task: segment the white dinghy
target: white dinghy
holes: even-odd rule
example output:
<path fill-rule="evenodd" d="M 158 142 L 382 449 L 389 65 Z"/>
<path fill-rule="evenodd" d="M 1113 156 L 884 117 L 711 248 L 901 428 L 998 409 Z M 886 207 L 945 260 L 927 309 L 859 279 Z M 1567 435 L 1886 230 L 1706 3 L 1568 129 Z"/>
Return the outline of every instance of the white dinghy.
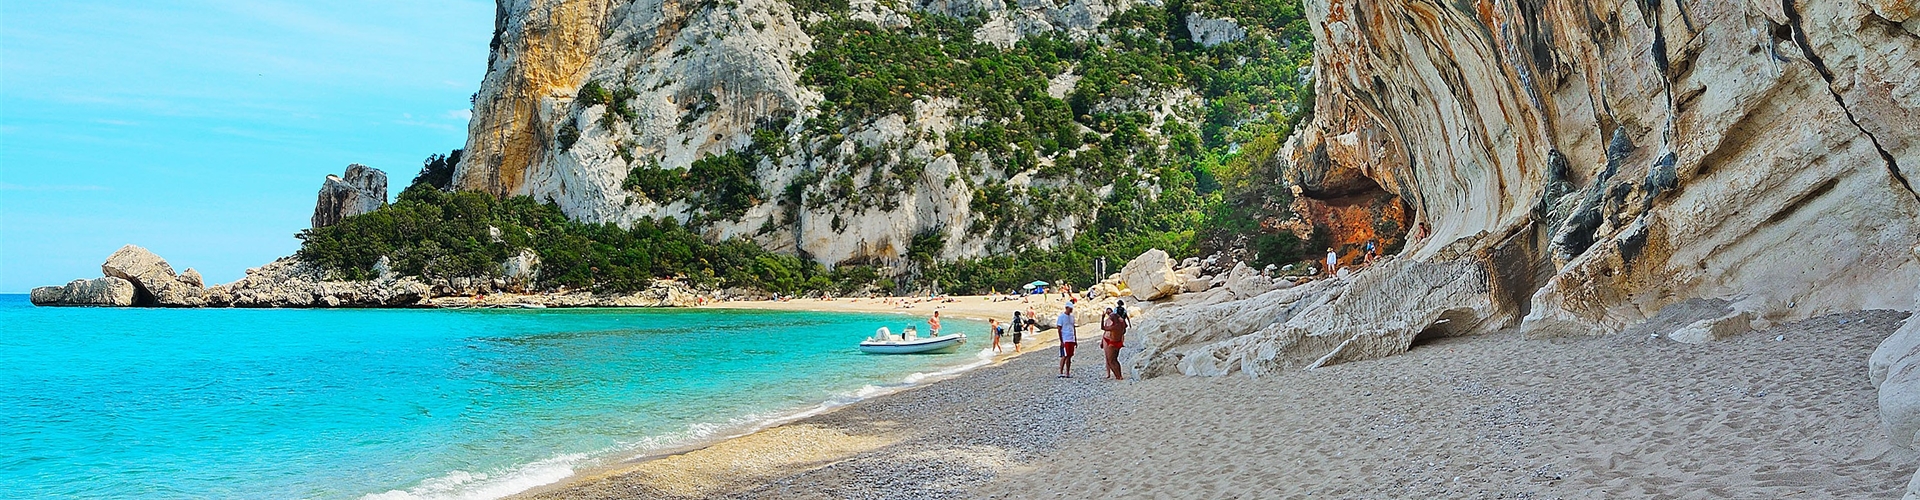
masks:
<path fill-rule="evenodd" d="M 881 327 L 874 336 L 859 344 L 859 349 L 863 352 L 871 354 L 908 354 L 947 353 L 952 352 L 965 342 L 965 334 L 944 335 L 925 338 L 917 338 L 915 329 L 911 327 L 904 330 L 900 336 L 894 336 L 887 328 Z"/>

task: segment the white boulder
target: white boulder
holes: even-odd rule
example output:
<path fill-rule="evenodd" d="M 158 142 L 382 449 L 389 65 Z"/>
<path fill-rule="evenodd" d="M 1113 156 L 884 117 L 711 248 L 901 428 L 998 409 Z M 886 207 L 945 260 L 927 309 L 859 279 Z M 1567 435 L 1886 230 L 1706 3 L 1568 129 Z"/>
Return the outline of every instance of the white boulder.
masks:
<path fill-rule="evenodd" d="M 1145 301 L 1158 300 L 1176 294 L 1184 287 L 1185 283 L 1172 268 L 1173 261 L 1167 253 L 1158 249 L 1151 249 L 1127 263 L 1120 272 L 1122 280 L 1135 299 Z"/>

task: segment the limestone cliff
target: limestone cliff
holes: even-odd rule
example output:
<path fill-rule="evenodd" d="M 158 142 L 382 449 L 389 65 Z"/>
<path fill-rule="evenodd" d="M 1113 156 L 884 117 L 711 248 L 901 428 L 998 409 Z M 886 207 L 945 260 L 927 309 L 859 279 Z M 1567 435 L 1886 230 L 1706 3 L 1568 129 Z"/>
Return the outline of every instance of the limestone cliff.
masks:
<path fill-rule="evenodd" d="M 750 237 L 769 249 L 800 254 L 823 263 L 884 262 L 903 257 L 913 236 L 935 231 L 945 236 L 941 257 L 960 257 L 1065 242 L 1086 225 L 1115 180 L 1036 173 L 1079 156 L 1073 149 L 1032 153 L 1027 144 L 997 155 L 1003 145 L 972 143 L 972 152 L 950 140 L 966 128 L 996 121 L 967 98 L 902 88 L 861 90 L 866 97 L 910 96 L 911 106 L 863 116 L 806 81 L 807 56 L 822 45 L 809 30 L 827 26 L 859 34 L 913 29 L 932 15 L 972 23 L 971 40 L 1005 50 L 1034 36 L 1103 44 L 1102 22 L 1134 5 L 1130 0 L 1092 0 L 1013 4 L 992 0 L 900 2 L 790 2 L 782 0 L 681 1 L 677 0 L 586 1 L 500 0 L 489 70 L 475 101 L 467 148 L 455 175 L 455 187 L 552 201 L 575 220 L 629 224 L 642 217 L 695 221 L 712 238 Z M 1150 133 L 1174 122 L 1191 127 L 1203 110 L 1191 91 L 1149 88 L 1138 95 L 1103 100 L 1088 114 L 1138 112 Z M 746 163 L 752 186 L 702 187 L 704 162 L 737 159 Z M 1012 221 L 977 213 L 975 199 L 1005 192 L 1013 205 L 1036 208 L 1019 221 L 1019 238 L 1005 235 Z M 1196 38 L 1215 45 L 1245 38 L 1248 31 L 1228 18 L 1194 17 Z M 1079 76 L 1071 66 L 1042 78 L 1056 103 L 1075 90 Z M 1093 136 L 1111 133 L 1088 128 L 1094 117 L 1068 127 Z M 737 198 L 725 210 L 713 208 L 715 198 Z M 650 192 L 646 181 L 673 182 Z M 1155 147 L 1166 148 L 1165 137 L 1153 132 Z"/>
<path fill-rule="evenodd" d="M 1657 317 L 1681 325 L 1675 340 L 1698 341 L 1776 322 L 1862 308 L 1910 309 L 1912 284 L 1920 281 L 1920 199 L 1911 180 L 1920 175 L 1920 38 L 1911 0 L 1812 2 L 1593 2 L 1585 0 L 1440 2 L 1417 0 L 1306 0 L 1315 40 L 1315 119 L 1291 139 L 1283 153 L 1294 189 L 1323 214 L 1361 197 L 1404 206 L 1406 246 L 1399 259 L 1315 288 L 1240 301 L 1237 310 L 1260 311 L 1269 320 L 1196 336 L 1173 330 L 1154 340 L 1134 366 L 1147 371 L 1210 374 L 1309 366 L 1314 355 L 1357 360 L 1403 352 L 1420 336 L 1471 333 L 1518 325 L 1533 336 L 1612 334 Z M 1390 320 L 1359 330 L 1331 311 L 1340 309 Z M 1451 296 L 1406 295 L 1434 283 L 1457 288 Z M 1174 318 L 1205 317 L 1207 308 L 1169 308 Z M 1438 279 L 1448 268 L 1466 282 Z"/>
<path fill-rule="evenodd" d="M 387 180 L 384 171 L 353 163 L 344 171 L 344 176 L 327 175 L 319 192 L 311 222 L 311 228 L 320 228 L 337 224 L 344 218 L 371 212 L 385 205 L 387 197 Z"/>

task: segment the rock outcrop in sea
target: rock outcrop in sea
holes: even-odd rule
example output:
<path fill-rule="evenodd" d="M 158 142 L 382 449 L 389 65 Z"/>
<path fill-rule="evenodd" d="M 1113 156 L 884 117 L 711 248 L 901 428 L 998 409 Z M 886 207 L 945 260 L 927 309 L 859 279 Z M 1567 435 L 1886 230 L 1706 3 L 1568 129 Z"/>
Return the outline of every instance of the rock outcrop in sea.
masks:
<path fill-rule="evenodd" d="M 291 256 L 246 271 L 245 277 L 230 283 L 205 287 L 199 273 L 191 268 L 176 275 L 168 261 L 140 246 L 128 245 L 113 253 L 102 266 L 104 277 L 32 289 L 29 300 L 40 306 L 228 307 L 247 308 L 420 307 L 690 307 L 717 295 L 674 280 L 656 280 L 645 290 L 624 294 L 558 290 L 541 291 L 530 288 L 538 269 L 538 258 L 529 252 L 517 256 L 502 265 L 506 273 L 497 278 L 461 277 L 425 279 L 386 271 L 371 280 L 340 280 L 326 270 Z"/>
<path fill-rule="evenodd" d="M 311 227 L 320 228 L 333 225 L 348 217 L 374 211 L 386 204 L 388 189 L 386 174 L 380 170 L 358 164 L 350 164 L 342 176 L 327 175 L 320 190 L 311 221 Z"/>
<path fill-rule="evenodd" d="M 131 306 L 135 304 L 136 289 L 132 283 L 123 279 L 109 276 L 87 280 L 75 280 L 63 286 L 52 286 L 38 287 L 31 290 L 29 300 L 36 305 L 73 306 Z"/>

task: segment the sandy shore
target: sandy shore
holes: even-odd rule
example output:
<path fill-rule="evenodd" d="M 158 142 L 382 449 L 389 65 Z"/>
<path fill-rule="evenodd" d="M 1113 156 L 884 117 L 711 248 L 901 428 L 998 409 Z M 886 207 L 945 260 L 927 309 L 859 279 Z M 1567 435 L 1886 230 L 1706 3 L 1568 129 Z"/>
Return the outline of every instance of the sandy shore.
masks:
<path fill-rule="evenodd" d="M 1171 377 L 1119 383 L 1099 380 L 1097 355 L 1080 353 L 1076 379 L 1055 379 L 1053 350 L 1044 348 L 925 387 L 881 397 L 681 455 L 624 465 L 522 496 L 535 498 L 1897 498 L 1920 457 L 1891 447 L 1878 424 L 1874 391 L 1865 377 L 1865 357 L 1904 317 L 1891 312 L 1861 312 L 1811 319 L 1704 345 L 1688 345 L 1634 335 L 1530 341 L 1513 332 L 1434 341 L 1400 356 L 1260 379 Z"/>

